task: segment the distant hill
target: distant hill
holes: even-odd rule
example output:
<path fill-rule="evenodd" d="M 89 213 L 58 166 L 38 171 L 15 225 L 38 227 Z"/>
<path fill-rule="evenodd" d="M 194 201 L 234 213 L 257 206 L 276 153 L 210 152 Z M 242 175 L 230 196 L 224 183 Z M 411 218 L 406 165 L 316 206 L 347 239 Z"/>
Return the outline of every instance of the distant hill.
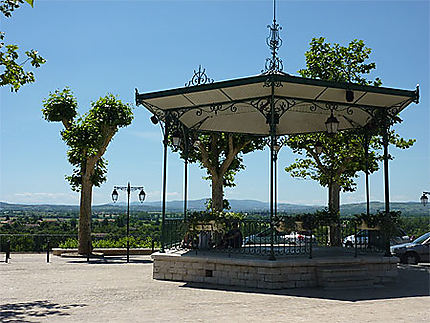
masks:
<path fill-rule="evenodd" d="M 50 205 L 46 204 L 38 205 L 14 204 L 0 202 L 0 211 L 52 212 L 79 212 L 79 205 Z M 430 215 L 430 206 L 424 207 L 419 202 L 394 202 L 390 204 L 392 210 L 400 210 L 404 216 L 421 216 Z M 229 200 L 232 211 L 249 212 L 269 212 L 269 203 L 255 200 L 233 200 Z M 278 203 L 278 212 L 287 214 L 313 212 L 316 210 L 324 208 L 324 206 L 313 206 L 294 204 Z M 142 204 L 138 202 L 131 203 L 130 207 L 132 211 L 161 212 L 161 201 L 155 202 L 146 202 Z M 341 205 L 341 215 L 350 215 L 362 213 L 366 211 L 366 203 L 355 203 L 353 204 L 345 204 Z M 117 213 L 125 210 L 125 203 L 123 203 L 97 205 L 93 206 L 93 211 L 98 212 L 113 212 Z M 205 209 L 205 205 L 206 199 L 200 199 L 198 200 L 192 200 L 188 201 L 188 209 L 192 211 L 200 211 Z M 168 201 L 165 206 L 169 212 L 181 212 L 183 209 L 183 201 L 178 200 L 176 201 Z M 384 210 L 384 203 L 380 202 L 371 202 L 371 213 L 380 210 Z"/>

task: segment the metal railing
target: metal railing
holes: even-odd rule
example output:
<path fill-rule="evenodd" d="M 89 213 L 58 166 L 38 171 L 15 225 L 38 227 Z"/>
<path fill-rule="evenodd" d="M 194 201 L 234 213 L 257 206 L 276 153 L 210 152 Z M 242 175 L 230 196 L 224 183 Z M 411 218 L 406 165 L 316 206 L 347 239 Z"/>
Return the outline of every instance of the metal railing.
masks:
<path fill-rule="evenodd" d="M 0 251 L 5 253 L 7 246 L 11 252 L 42 252 L 46 251 L 49 243 L 49 248 L 54 248 L 58 247 L 62 243 L 64 243 L 68 240 L 73 239 L 77 239 L 77 234 L 0 234 Z"/>
<path fill-rule="evenodd" d="M 9 261 L 11 253 L 15 252 L 34 252 L 47 254 L 47 262 L 49 262 L 50 253 L 53 248 L 78 249 L 78 234 L 0 234 L 0 252 L 4 253 L 5 262 Z M 91 240 L 92 249 L 99 248 L 127 248 L 127 236 L 123 234 L 99 233 L 92 233 Z M 130 235 L 128 239 L 130 248 L 151 248 L 153 252 L 159 246 L 159 241 L 152 236 L 143 236 L 137 233 Z"/>
<path fill-rule="evenodd" d="M 304 255 L 313 256 L 313 251 L 326 247 L 342 247 L 345 253 L 354 255 L 372 253 L 383 253 L 385 246 L 383 235 L 378 231 L 364 230 L 358 230 L 356 223 L 353 219 L 343 219 L 338 223 L 330 225 L 321 225 L 313 230 L 285 229 L 276 225 L 272 229 L 268 220 L 261 219 L 225 221 L 221 226 L 213 221 L 198 224 L 185 222 L 181 219 L 166 219 L 164 231 L 164 249 L 182 249 L 220 253 L 252 255 L 269 255 L 273 254 L 278 256 L 285 255 Z"/>

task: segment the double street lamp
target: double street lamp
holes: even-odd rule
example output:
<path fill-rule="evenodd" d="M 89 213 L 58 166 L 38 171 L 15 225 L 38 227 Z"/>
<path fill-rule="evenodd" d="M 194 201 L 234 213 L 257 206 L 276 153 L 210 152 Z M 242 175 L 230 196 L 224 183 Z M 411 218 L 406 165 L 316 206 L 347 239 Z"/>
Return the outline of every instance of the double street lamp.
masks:
<path fill-rule="evenodd" d="M 129 220 L 130 214 L 129 210 L 130 202 L 130 195 L 131 191 L 141 190 L 140 191 L 138 197 L 140 202 L 143 203 L 145 199 L 146 195 L 146 194 L 143 187 L 141 186 L 130 186 L 129 182 L 127 186 L 114 186 L 114 189 L 112 193 L 112 199 L 114 203 L 117 202 L 119 196 L 118 191 L 119 190 L 126 191 L 127 193 L 127 263 L 129 263 L 129 248 L 130 250 L 129 241 Z"/>

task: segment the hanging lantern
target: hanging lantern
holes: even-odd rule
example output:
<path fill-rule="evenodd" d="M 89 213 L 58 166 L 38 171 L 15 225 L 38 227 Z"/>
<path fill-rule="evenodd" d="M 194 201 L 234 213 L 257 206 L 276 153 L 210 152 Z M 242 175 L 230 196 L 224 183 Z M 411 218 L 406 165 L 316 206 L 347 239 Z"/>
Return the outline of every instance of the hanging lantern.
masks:
<path fill-rule="evenodd" d="M 172 140 L 172 144 L 173 142 L 174 147 L 178 148 L 180 146 L 181 140 L 180 134 L 179 132 L 175 132 L 173 135 Z"/>
<path fill-rule="evenodd" d="M 114 189 L 112 193 L 112 199 L 114 203 L 117 202 L 119 194 L 118 193 L 116 189 Z"/>
<path fill-rule="evenodd" d="M 328 134 L 334 134 L 338 132 L 339 122 L 337 118 L 333 115 L 333 111 L 331 111 L 331 115 L 328 118 L 325 123 L 326 129 Z"/>
<path fill-rule="evenodd" d="M 146 194 L 142 188 L 138 196 L 140 202 L 143 203 L 145 199 L 146 195 Z"/>

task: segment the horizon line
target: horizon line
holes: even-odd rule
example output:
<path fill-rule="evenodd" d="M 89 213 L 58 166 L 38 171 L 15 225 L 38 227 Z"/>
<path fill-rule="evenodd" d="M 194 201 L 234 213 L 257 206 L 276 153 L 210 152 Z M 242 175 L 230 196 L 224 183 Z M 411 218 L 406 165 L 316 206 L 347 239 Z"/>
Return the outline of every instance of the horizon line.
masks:
<path fill-rule="evenodd" d="M 79 203 L 77 204 L 52 203 L 39 202 L 30 203 L 16 202 L 12 202 L 0 201 L 0 203 L 20 205 L 27 206 L 37 205 L 38 206 L 46 205 L 59 206 L 67 206 L 80 207 Z M 326 205 L 318 204 L 299 204 L 288 202 L 278 202 L 277 205 L 285 204 L 314 207 L 326 207 Z M 231 199 L 228 201 L 251 201 L 269 204 L 269 201 L 265 201 L 250 199 Z M 116 203 L 110 202 L 109 203 L 95 204 L 92 205 L 93 207 L 107 205 L 113 205 L 126 204 L 126 202 L 120 202 Z M 418 201 L 390 201 L 390 204 L 395 203 L 415 203 L 422 204 Z M 364 204 L 367 202 L 365 201 L 361 202 L 357 202 L 345 203 L 340 204 L 340 206 L 345 205 L 360 204 Z M 170 200 L 165 203 L 179 202 L 183 203 L 184 200 Z M 200 199 L 188 200 L 188 202 L 197 201 L 201 201 L 207 198 L 202 198 Z M 162 203 L 162 200 L 156 201 L 151 201 L 145 202 L 147 203 Z M 370 201 L 370 203 L 384 203 L 384 201 L 373 200 L 375 201 Z M 145 205 L 145 203 L 133 202 L 129 204 L 140 204 Z"/>

